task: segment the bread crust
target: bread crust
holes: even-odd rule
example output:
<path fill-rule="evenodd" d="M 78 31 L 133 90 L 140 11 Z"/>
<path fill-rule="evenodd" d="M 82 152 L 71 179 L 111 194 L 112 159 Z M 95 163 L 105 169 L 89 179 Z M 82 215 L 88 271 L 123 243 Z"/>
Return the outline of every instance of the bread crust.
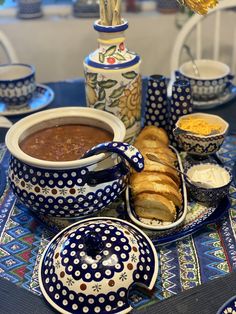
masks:
<path fill-rule="evenodd" d="M 175 206 L 174 206 L 173 202 L 165 198 L 164 196 L 160 195 L 144 193 L 140 193 L 136 198 L 134 204 L 137 215 L 143 218 L 157 219 L 163 221 L 168 221 L 172 222 L 175 220 L 176 214 Z"/>
<path fill-rule="evenodd" d="M 178 184 L 170 177 L 164 173 L 158 172 L 148 172 L 144 171 L 140 173 L 135 173 L 131 175 L 130 179 L 130 183 L 132 187 L 133 186 L 136 184 L 146 182 L 153 182 L 170 185 L 171 186 L 176 189 L 178 189 Z"/>
<path fill-rule="evenodd" d="M 133 194 L 135 198 L 137 194 L 145 193 L 161 195 L 173 202 L 177 207 L 181 207 L 182 201 L 182 197 L 179 191 L 169 185 L 157 183 L 155 182 L 146 182 L 144 185 L 141 181 L 141 183 L 135 184 L 133 186 Z"/>
<path fill-rule="evenodd" d="M 144 140 L 152 140 L 158 142 L 160 142 L 167 146 L 169 145 L 169 141 L 168 136 L 164 129 L 156 127 L 151 125 L 152 126 L 148 126 L 144 127 L 144 128 L 138 136 L 137 139 L 141 141 Z"/>

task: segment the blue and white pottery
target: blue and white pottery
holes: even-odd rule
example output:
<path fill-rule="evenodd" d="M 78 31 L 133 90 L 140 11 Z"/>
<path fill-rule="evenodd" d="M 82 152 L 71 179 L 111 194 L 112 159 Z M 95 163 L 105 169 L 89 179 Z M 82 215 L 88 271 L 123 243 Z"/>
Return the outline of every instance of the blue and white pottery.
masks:
<path fill-rule="evenodd" d="M 188 153 L 192 155 L 203 156 L 207 156 L 211 154 L 215 153 L 219 150 L 223 143 L 227 134 L 228 129 L 229 125 L 225 120 L 220 117 L 216 115 L 201 113 L 194 113 L 187 116 L 198 116 L 209 120 L 209 122 L 216 123 L 220 124 L 222 127 L 222 131 L 217 134 L 213 134 L 207 136 L 195 134 L 189 132 L 185 132 L 180 134 L 174 128 L 173 132 L 177 141 L 182 149 Z M 179 128 L 179 122 L 185 117 L 180 117 L 176 124 L 176 127 Z"/>
<path fill-rule="evenodd" d="M 48 86 L 40 84 L 37 84 L 36 87 L 33 97 L 27 104 L 28 105 L 18 108 L 20 107 L 14 107 L 9 108 L 4 102 L 0 102 L 0 115 L 8 116 L 12 116 L 21 115 L 32 113 L 42 109 L 46 107 L 53 101 L 54 97 L 54 91 Z"/>
<path fill-rule="evenodd" d="M 164 76 L 160 75 L 153 75 L 149 77 L 146 98 L 145 116 L 144 125 L 154 125 L 163 128 L 167 130 L 168 121 L 169 113 L 168 109 L 167 90 L 167 80 Z"/>
<path fill-rule="evenodd" d="M 228 174 L 229 179 L 228 183 L 222 186 L 215 188 L 206 188 L 198 186 L 196 186 L 191 180 L 190 182 L 187 176 L 186 179 L 186 185 L 190 195 L 193 199 L 201 203 L 209 205 L 214 205 L 219 203 L 223 198 L 229 194 L 229 190 L 232 180 L 232 176 L 230 171 L 227 167 L 223 167 Z M 195 164 L 197 165 L 194 165 L 188 169 L 187 168 L 187 172 L 189 175 L 189 171 L 193 170 L 194 168 L 199 166 L 199 164 Z M 207 163 L 206 163 L 210 168 L 211 164 Z"/>
<path fill-rule="evenodd" d="M 232 314 L 236 313 L 236 296 L 234 296 L 232 297 L 223 304 L 219 309 L 216 314 Z"/>
<path fill-rule="evenodd" d="M 89 151 L 84 154 L 83 158 L 85 158 L 104 152 L 112 152 L 117 154 L 127 160 L 129 164 L 133 167 L 135 171 L 139 172 L 143 170 L 144 166 L 144 159 L 140 152 L 133 146 L 127 143 L 112 141 L 114 142 L 108 142 L 99 144 L 90 149 Z"/>
<path fill-rule="evenodd" d="M 199 101 L 193 100 L 193 106 L 199 111 L 216 108 L 226 104 L 232 100 L 236 98 L 236 86 L 230 83 L 229 85 L 221 95 L 215 99 L 210 100 L 206 101 Z"/>
<path fill-rule="evenodd" d="M 135 148 L 130 148 L 125 144 L 121 143 L 125 136 L 125 127 L 121 121 L 113 115 L 96 109 L 75 107 L 66 107 L 40 112 L 29 116 L 21 120 L 12 126 L 8 132 L 6 138 L 6 144 L 11 154 L 9 173 L 9 178 L 11 187 L 22 203 L 35 212 L 58 217 L 63 217 L 67 218 L 80 217 L 95 214 L 112 202 L 120 195 L 127 185 L 127 180 L 129 172 L 129 168 L 124 158 L 117 154 L 113 153 L 101 153 L 85 158 L 77 160 L 62 162 L 47 161 L 34 158 L 24 153 L 19 146 L 19 142 L 32 133 L 46 127 L 51 127 L 60 124 L 85 124 L 100 127 L 110 131 L 113 135 L 116 147 L 119 145 L 119 149 L 126 151 L 126 159 L 130 158 L 132 165 L 136 164 L 136 170 L 141 170 L 143 167 L 141 154 Z"/>
<path fill-rule="evenodd" d="M 6 104 L 10 110 L 11 108 L 20 108 L 26 106 L 33 96 L 36 88 L 35 77 L 35 70 L 32 65 L 24 64 L 20 64 L 14 63 L 16 64 L 6 64 L 0 65 L 0 101 Z"/>
<path fill-rule="evenodd" d="M 178 147 L 178 144 L 174 136 L 173 131 L 174 128 L 177 121 L 180 117 L 190 113 L 193 111 L 193 103 L 190 83 L 188 80 L 184 79 L 176 79 L 173 84 L 172 87 L 172 93 L 170 101 L 170 106 L 169 129 L 169 135 L 170 141 L 173 146 Z"/>
<path fill-rule="evenodd" d="M 176 72 L 176 76 L 185 78 L 189 80 L 191 85 L 193 99 L 199 101 L 205 101 L 214 99 L 222 95 L 232 79 L 235 77 L 230 74 L 230 70 L 229 66 L 221 62 L 214 60 L 206 60 L 203 59 L 199 60 L 195 60 L 196 65 L 199 70 L 200 76 L 198 78 L 194 72 L 193 65 L 191 61 L 185 63 L 180 66 L 179 71 Z"/>
<path fill-rule="evenodd" d="M 150 290 L 154 287 L 158 273 L 158 257 L 154 246 L 148 236 L 131 223 L 115 218 L 100 217 L 98 218 L 86 219 L 76 223 L 66 228 L 53 238 L 45 250 L 40 262 L 39 269 L 39 282 L 42 293 L 48 303 L 61 313 L 94 314 L 98 313 L 103 314 L 111 313 L 114 314 L 131 312 L 132 308 L 128 301 L 129 289 L 134 285 L 141 285 Z"/>
<path fill-rule="evenodd" d="M 43 14 L 42 9 L 42 0 L 18 0 L 18 8 L 17 15 L 19 18 L 26 19 L 31 19 L 38 18 L 42 17 Z"/>

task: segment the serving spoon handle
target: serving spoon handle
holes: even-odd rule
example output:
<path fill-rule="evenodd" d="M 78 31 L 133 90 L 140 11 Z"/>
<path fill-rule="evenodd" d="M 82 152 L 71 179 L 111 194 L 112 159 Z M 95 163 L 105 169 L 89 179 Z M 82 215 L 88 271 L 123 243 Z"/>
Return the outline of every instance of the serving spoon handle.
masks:
<path fill-rule="evenodd" d="M 201 188 L 212 188 L 206 183 L 201 182 L 197 181 L 194 181 L 185 173 L 181 171 L 175 167 L 165 162 L 164 162 L 154 155 L 150 153 L 147 153 L 146 155 L 149 160 L 162 164 L 171 168 L 181 174 L 186 178 L 188 179 L 188 181 L 197 186 Z"/>

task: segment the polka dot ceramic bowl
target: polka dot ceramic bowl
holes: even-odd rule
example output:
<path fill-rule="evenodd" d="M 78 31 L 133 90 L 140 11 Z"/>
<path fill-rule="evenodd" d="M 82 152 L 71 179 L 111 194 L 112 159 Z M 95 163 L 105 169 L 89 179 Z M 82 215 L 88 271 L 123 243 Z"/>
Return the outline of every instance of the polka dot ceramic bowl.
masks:
<path fill-rule="evenodd" d="M 39 269 L 39 282 L 42 293 L 46 299 L 55 309 L 61 313 L 85 313 L 94 314 L 98 313 L 102 314 L 109 313 L 113 314 L 120 313 L 128 313 L 132 309 L 128 301 L 129 289 L 135 284 L 140 284 L 150 290 L 154 287 L 158 273 L 158 259 L 156 251 L 150 239 L 140 230 L 135 226 L 125 221 L 115 218 L 106 218 L 95 218 L 83 220 L 68 227 L 55 236 L 47 247 L 41 259 Z"/>
<path fill-rule="evenodd" d="M 203 113 L 195 113 L 180 117 L 176 124 L 176 128 L 173 131 L 174 135 L 180 146 L 183 150 L 192 155 L 207 156 L 211 154 L 215 153 L 219 150 L 225 139 L 229 126 L 227 122 L 220 117 L 216 115 L 207 114 Z M 202 135 L 194 134 L 187 131 L 179 132 L 179 124 L 181 120 L 187 117 L 192 117 L 190 116 L 194 116 L 203 118 L 210 122 L 214 123 L 218 123 L 222 127 L 222 131 L 216 134 L 206 136 Z"/>
<path fill-rule="evenodd" d="M 83 217 L 95 214 L 112 202 L 119 196 L 126 187 L 129 170 L 128 164 L 124 159 L 119 157 L 119 151 L 121 149 L 131 162 L 133 166 L 137 165 L 140 170 L 143 166 L 141 154 L 132 146 L 122 143 L 125 136 L 125 128 L 123 123 L 115 116 L 97 109 L 73 107 L 62 108 L 44 111 L 29 116 L 21 120 L 11 127 L 6 136 L 6 144 L 11 154 L 9 173 L 10 184 L 14 192 L 23 204 L 37 213 L 64 218 L 68 218 Z M 20 148 L 19 143 L 27 136 L 43 128 L 53 126 L 60 124 L 77 124 L 75 123 L 96 126 L 107 130 L 113 133 L 114 146 L 112 150 L 118 154 L 104 153 L 99 153 L 89 157 L 78 160 L 56 162 L 37 159 L 25 154 Z"/>
<path fill-rule="evenodd" d="M 201 77 L 197 77 L 194 71 L 193 65 L 191 61 L 185 63 L 180 66 L 179 71 L 176 72 L 176 76 L 180 76 L 189 80 L 191 85 L 192 91 L 193 100 L 202 101 L 206 101 L 214 99 L 220 96 L 225 90 L 229 84 L 233 77 L 230 73 L 230 69 L 229 66 L 221 62 L 214 60 L 200 59 L 202 60 L 195 60 L 198 69 Z"/>

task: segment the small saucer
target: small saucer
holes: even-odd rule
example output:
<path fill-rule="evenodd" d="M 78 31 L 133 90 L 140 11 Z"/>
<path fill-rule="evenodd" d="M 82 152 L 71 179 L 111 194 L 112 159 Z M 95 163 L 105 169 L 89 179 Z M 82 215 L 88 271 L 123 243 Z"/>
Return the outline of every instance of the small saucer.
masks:
<path fill-rule="evenodd" d="M 207 101 L 198 101 L 194 100 L 193 103 L 194 108 L 199 109 L 209 109 L 217 107 L 227 103 L 236 97 L 236 86 L 232 85 L 221 96 L 216 99 L 211 100 Z"/>
<path fill-rule="evenodd" d="M 44 85 L 38 84 L 37 85 L 35 93 L 35 94 L 32 99 L 27 106 L 20 108 L 9 109 L 3 102 L 0 102 L 0 115 L 7 116 L 21 115 L 31 113 L 40 110 L 44 108 L 50 104 L 54 98 L 54 94 L 53 90 L 49 87 Z"/>

